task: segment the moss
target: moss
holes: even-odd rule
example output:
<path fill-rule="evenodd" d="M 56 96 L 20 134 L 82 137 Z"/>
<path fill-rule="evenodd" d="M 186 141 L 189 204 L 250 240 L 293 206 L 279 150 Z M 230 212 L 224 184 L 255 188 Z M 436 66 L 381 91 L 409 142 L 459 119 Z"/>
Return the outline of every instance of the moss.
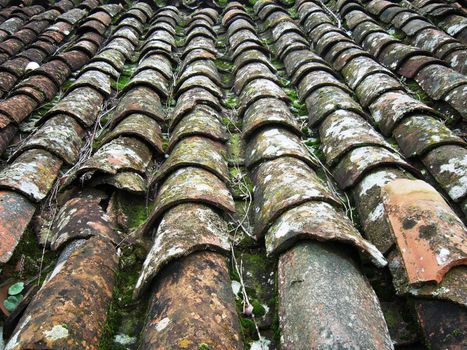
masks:
<path fill-rule="evenodd" d="M 185 46 L 185 39 L 186 38 L 182 37 L 177 36 L 175 39 L 175 42 L 177 47 L 181 47 Z"/>
<path fill-rule="evenodd" d="M 230 72 L 233 70 L 233 64 L 229 61 L 225 59 L 219 58 L 215 60 L 216 67 L 220 70 Z"/>
<path fill-rule="evenodd" d="M 120 75 L 117 80 L 112 79 L 111 81 L 111 85 L 114 90 L 120 91 L 124 89 L 128 84 L 130 81 L 134 71 L 135 71 L 137 65 L 133 64 L 126 64 L 123 69 L 121 74 Z"/>
<path fill-rule="evenodd" d="M 433 105 L 433 101 L 432 100 L 425 91 L 422 90 L 422 89 L 416 81 L 412 80 L 406 80 L 404 84 L 412 95 L 419 100 L 424 103 L 429 105 Z"/>
<path fill-rule="evenodd" d="M 242 153 L 241 148 L 242 150 L 242 146 L 241 135 L 238 133 L 234 133 L 236 134 L 232 134 L 228 142 L 229 153 L 230 159 L 231 162 L 237 164 L 240 162 Z"/>
<path fill-rule="evenodd" d="M 132 195 L 128 195 L 124 192 L 120 192 L 119 195 L 118 202 L 121 210 L 126 217 L 126 224 L 129 229 L 134 229 L 142 225 L 146 220 L 154 205 L 152 202 L 148 203 L 144 197 L 140 197 Z"/>
<path fill-rule="evenodd" d="M 390 27 L 387 31 L 389 35 L 390 35 L 394 38 L 398 40 L 403 40 L 405 36 L 405 34 L 400 30 L 394 27 Z"/>
<path fill-rule="evenodd" d="M 285 68 L 284 64 L 280 61 L 278 59 L 274 58 L 271 62 L 276 69 L 279 70 L 283 70 Z"/>
<path fill-rule="evenodd" d="M 42 284 L 48 272 L 53 269 L 58 254 L 47 249 L 44 250 L 38 243 L 37 238 L 33 231 L 31 224 L 30 224 L 24 233 L 13 254 L 8 263 L 1 266 L 2 277 L 11 278 L 18 280 L 30 280 L 36 278 L 41 273 L 39 280 L 39 284 Z M 41 269 L 41 260 L 42 262 L 42 272 Z"/>
<path fill-rule="evenodd" d="M 147 299 L 134 302 L 132 298 L 133 291 L 145 256 L 145 249 L 135 243 L 131 246 L 121 247 L 122 253 L 119 264 L 119 270 L 117 273 L 111 302 L 108 309 L 106 322 L 98 348 L 99 350 L 124 349 L 126 348 L 114 343 L 114 336 L 119 333 L 124 333 L 130 336 L 135 337 L 139 334 L 144 322 Z"/>
<path fill-rule="evenodd" d="M 289 15 L 295 20 L 299 19 L 299 17 L 297 9 L 293 7 L 288 10 Z"/>

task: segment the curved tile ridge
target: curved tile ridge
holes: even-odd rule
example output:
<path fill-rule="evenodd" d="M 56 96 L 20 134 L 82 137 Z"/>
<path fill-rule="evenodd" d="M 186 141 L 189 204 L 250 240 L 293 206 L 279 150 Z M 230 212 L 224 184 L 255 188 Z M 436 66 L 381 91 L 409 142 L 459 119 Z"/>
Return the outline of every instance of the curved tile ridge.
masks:
<path fill-rule="evenodd" d="M 450 197 L 454 201 L 460 204 L 466 214 L 467 187 L 465 182 L 467 169 L 467 149 L 464 141 L 450 130 L 433 110 L 421 102 L 409 96 L 399 82 L 384 68 L 371 58 L 366 56 L 366 52 L 362 50 L 341 30 L 329 23 L 330 18 L 317 4 L 311 1 L 303 1 L 298 8 L 305 29 L 310 27 L 312 22 L 319 25 L 307 33 L 313 39 L 316 51 L 332 64 L 335 69 L 340 72 L 346 81 L 352 88 L 363 107 L 367 107 L 370 111 L 374 121 L 384 135 L 394 137 L 405 157 L 413 157 L 422 161 L 426 168 Z M 315 100 L 308 104 L 310 114 L 320 115 L 315 106 Z M 304 55 L 297 52 L 297 58 Z M 290 55 L 290 61 L 295 56 Z"/>
<path fill-rule="evenodd" d="M 418 10 L 418 11 L 432 20 L 447 33 L 453 36 L 465 44 L 467 44 L 467 20 L 464 9 L 458 4 L 448 4 L 447 2 L 440 0 L 433 1 L 421 0 L 417 0 L 410 3 Z"/>
<path fill-rule="evenodd" d="M 301 141 L 292 133 L 288 132 L 288 123 L 285 118 L 279 125 L 276 118 L 264 116 L 263 125 L 250 132 L 247 138 L 246 163 L 254 159 L 250 168 L 255 186 L 253 211 L 254 219 L 254 231 L 258 238 L 265 236 L 267 252 L 278 256 L 279 321 L 281 329 L 281 348 L 318 348 L 326 344 L 351 346 L 372 349 L 393 349 L 381 310 L 374 293 L 350 257 L 342 249 L 347 243 L 370 256 L 376 264 L 383 267 L 385 263 L 380 251 L 364 240 L 341 211 L 341 203 L 314 172 L 315 163 L 307 162 L 308 152 L 301 153 Z M 269 68 L 257 34 L 245 19 L 250 17 L 239 4 L 224 12 L 227 33 L 235 33 L 229 36 L 230 52 L 241 50 L 234 64 L 241 64 L 243 56 L 253 57 L 249 52 L 255 50 L 255 57 L 238 70 L 234 80 L 244 79 L 240 70 L 255 65 L 255 71 L 239 96 L 245 107 L 244 119 L 254 117 L 273 101 L 275 114 L 289 115 L 290 111 L 277 91 L 283 91 L 276 82 L 266 79 Z M 256 37 L 242 48 L 235 47 L 235 36 Z M 290 47 L 281 51 L 285 57 L 292 49 L 305 49 L 302 39 L 297 45 L 289 41 Z M 336 271 L 344 271 L 346 281 L 342 281 L 342 274 Z M 348 326 L 351 318 L 352 330 Z"/>
<path fill-rule="evenodd" d="M 433 58 L 430 53 L 421 50 L 413 46 L 405 44 L 393 38 L 385 29 L 375 22 L 369 21 L 365 21 L 359 26 L 360 30 L 356 28 L 352 31 L 352 37 L 359 43 L 363 45 L 364 40 L 379 33 L 379 45 L 389 43 L 379 50 L 376 59 L 389 69 L 404 77 L 413 78 L 419 85 L 433 100 L 447 102 L 463 119 L 467 119 L 467 107 L 466 102 L 463 98 L 467 89 L 467 77 L 437 59 Z M 363 7 L 356 2 L 348 0 L 339 2 L 341 5 L 346 4 L 346 6 L 352 5 L 352 8 L 343 6 L 340 7 L 340 14 L 346 21 L 351 22 L 353 18 L 358 17 L 360 21 L 370 18 L 366 13 Z"/>
<path fill-rule="evenodd" d="M 45 11 L 44 7 L 40 5 L 32 5 L 24 8 L 13 10 L 8 17 L 9 18 L 0 25 L 0 43 L 10 36 L 12 36 L 19 31 L 24 30 L 24 26 L 28 25 L 32 21 L 33 21 L 32 17 L 36 16 L 35 21 L 42 16 L 38 16 L 41 12 L 46 17 L 50 16 L 55 17 L 59 15 L 58 11 L 54 10 Z M 2 47 L 1 51 L 2 50 L 4 52 Z M 18 37 L 17 35 L 14 36 Z"/>
<path fill-rule="evenodd" d="M 217 109 L 221 102 L 222 94 L 219 75 L 214 63 L 216 38 L 212 28 L 217 21 L 218 15 L 210 9 L 196 10 L 187 25 L 186 40 L 182 55 L 183 61 L 175 83 L 174 96 L 177 102 L 170 119 L 173 130 L 170 141 L 170 155 L 156 172 L 152 182 L 159 187 L 154 209 L 142 231 L 155 231 L 155 241 L 145 261 L 134 291 L 134 296 L 139 297 L 152 285 L 151 300 L 146 323 L 142 335 L 141 349 L 167 348 L 176 347 L 182 344 L 204 344 L 215 349 L 242 349 L 242 345 L 238 320 L 225 256 L 230 250 L 227 223 L 222 213 L 235 211 L 233 199 L 227 187 L 228 175 L 225 145 L 217 139 L 219 129 L 213 127 L 222 119 Z M 155 25 L 150 36 L 168 39 L 159 35 Z M 203 95 L 209 96 L 211 105 L 202 104 Z M 154 44 L 151 40 L 146 46 Z"/>
<path fill-rule="evenodd" d="M 363 222 L 364 228 L 371 241 L 389 256 L 390 261 L 389 265 L 394 278 L 394 284 L 398 293 L 424 297 L 444 299 L 465 305 L 466 300 L 465 289 L 465 281 L 466 271 L 465 267 L 452 267 L 465 264 L 465 227 L 453 211 L 433 188 L 423 181 L 415 180 L 399 167 L 385 165 L 366 174 L 352 186 L 352 190 L 356 204 Z M 298 4 L 301 15 L 310 26 L 328 28 L 328 32 L 341 32 L 331 25 L 322 9 L 311 10 L 317 4 L 305 1 Z M 272 17 L 281 18 L 282 21 L 290 20 L 279 6 L 271 3 L 262 5 L 269 8 L 269 22 L 273 21 Z M 433 271 L 437 280 L 442 279 L 439 284 L 430 283 L 432 276 L 424 280 L 409 279 L 408 274 L 412 277 L 420 270 Z M 372 147 L 360 147 L 360 156 L 348 157 L 349 163 L 359 162 L 362 154 L 368 157 L 367 149 Z M 457 311 L 446 317 L 443 322 L 457 322 L 461 316 Z M 424 330 L 433 329 L 431 321 L 426 318 L 421 321 L 421 326 Z M 326 130 L 326 119 L 319 125 L 321 136 Z M 444 235 L 446 222 L 444 218 L 449 222 L 449 234 Z M 427 229 L 426 222 L 430 226 L 430 235 L 426 236 L 422 234 Z M 410 250 L 404 245 L 403 240 L 413 245 Z M 441 310 L 443 304 L 434 304 L 434 309 Z M 313 30 L 311 37 L 319 39 L 318 33 Z M 422 252 L 426 255 L 427 261 L 418 258 Z M 441 259 L 443 249 L 450 252 Z M 322 18 L 313 19 L 313 26 L 311 21 L 314 14 Z M 310 11 L 307 16 L 303 11 Z M 340 118 L 333 123 L 339 123 Z M 396 242 L 396 249 L 392 248 Z M 439 333 L 440 338 L 445 336 Z M 274 25 L 270 29 L 274 31 Z M 283 61 L 287 62 L 287 56 Z M 322 138 L 325 144 L 326 139 Z"/>
<path fill-rule="evenodd" d="M 87 80 L 85 73 L 78 77 L 74 88 L 70 88 L 67 94 L 46 117 L 46 122 L 19 149 L 15 155 L 15 159 L 0 172 L 0 186 L 7 190 L 2 193 L 6 198 L 10 198 L 9 204 L 5 206 L 5 215 L 2 222 L 0 257 L 2 262 L 8 261 L 28 224 L 34 212 L 37 203 L 43 200 L 49 193 L 60 171 L 62 164 L 72 165 L 76 162 L 83 144 L 86 129 L 92 125 L 104 100 L 102 85 L 110 88 L 110 77 L 96 70 L 92 74 L 94 78 L 98 77 L 102 79 Z M 11 230 L 10 219 L 7 214 L 15 216 L 15 212 L 23 210 L 25 214 L 23 220 Z M 89 124 L 83 123 L 82 120 L 88 120 Z M 40 78 L 46 75 L 35 75 Z"/>
<path fill-rule="evenodd" d="M 25 120 L 37 107 L 53 99 L 63 84 L 73 72 L 81 68 L 97 51 L 104 38 L 102 34 L 95 32 L 93 28 L 83 29 L 76 41 L 72 43 L 66 51 L 58 55 L 52 56 L 48 62 L 32 70 L 28 71 L 21 82 L 13 88 L 7 98 L 0 102 L 0 132 L 3 140 L 0 151 L 3 153 L 11 140 L 16 133 L 18 124 Z M 67 29 L 62 28 L 65 32 L 55 29 L 44 32 L 32 46 L 20 54 L 18 58 L 12 60 L 12 71 L 21 75 L 31 62 L 41 62 L 48 56 L 52 55 L 66 36 Z M 49 33 L 58 33 L 59 37 L 56 42 L 45 36 Z M 97 8 L 96 13 L 108 14 L 102 9 Z M 85 25 L 86 20 L 78 29 Z M 15 81 L 20 78 L 15 76 Z"/>
<path fill-rule="evenodd" d="M 449 63 L 451 67 L 463 74 L 467 74 L 467 47 L 455 38 L 436 27 L 427 19 L 421 16 L 411 9 L 405 8 L 395 3 L 385 0 L 372 0 L 365 5 L 367 11 L 384 23 L 389 23 L 402 32 L 413 45 L 430 52 L 436 57 Z M 365 16 L 353 16 L 354 21 L 347 23 L 351 30 L 366 27 L 365 30 L 375 26 L 372 25 L 367 26 L 362 23 L 372 20 Z M 373 45 L 378 45 L 375 41 L 376 36 L 373 36 L 373 41 L 370 36 L 366 38 L 366 42 L 372 41 Z M 377 38 L 382 38 L 380 32 Z M 411 59 L 413 60 L 420 59 L 420 57 Z"/>
<path fill-rule="evenodd" d="M 154 159 L 161 159 L 164 153 L 161 126 L 166 121 L 162 105 L 168 98 L 173 72 L 172 64 L 169 58 L 172 55 L 175 43 L 172 32 L 162 28 L 151 31 L 142 47 L 143 54 L 140 59 L 137 67 L 130 80 L 118 96 L 119 100 L 110 117 L 109 127 L 105 129 L 95 153 L 71 173 L 65 183 L 66 187 L 80 178 L 90 185 L 106 184 L 116 188 L 138 194 L 143 194 L 147 192 L 147 183 L 146 170 Z M 127 32 L 128 26 L 117 29 L 115 36 L 116 43 L 107 45 L 108 50 L 102 52 L 95 56 L 92 63 L 83 69 L 83 75 L 96 70 L 102 73 L 115 70 L 116 65 L 120 71 L 126 59 L 133 51 L 122 52 L 122 41 L 130 42 L 127 37 L 138 39 L 138 35 L 135 30 L 130 37 Z M 151 28 L 163 23 L 165 18 L 174 13 L 169 9 L 161 9 L 156 15 Z M 122 19 L 122 23 L 135 17 L 129 16 Z M 109 50 L 115 51 L 119 56 L 115 57 L 115 53 L 108 55 Z M 87 125 L 94 121 L 88 121 L 83 120 Z M 50 110 L 55 113 L 59 111 L 57 105 L 57 110 Z M 170 45 L 166 47 L 165 43 L 170 41 Z M 79 83 L 78 79 L 71 88 Z"/>
<path fill-rule="evenodd" d="M 1 88 L 0 97 L 6 95 L 23 76 L 23 75 L 37 66 L 35 63 L 40 64 L 48 55 L 48 51 L 44 51 L 44 41 L 54 44 L 57 48 L 69 35 L 77 25 L 78 22 L 86 16 L 87 12 L 85 9 L 74 8 L 62 14 L 55 10 L 50 10 L 58 13 L 56 19 L 52 18 L 38 19 L 38 25 L 30 24 L 31 29 L 24 29 L 25 31 L 34 33 L 34 35 L 23 39 L 23 43 L 29 46 L 25 50 L 0 65 L 0 76 Z"/>

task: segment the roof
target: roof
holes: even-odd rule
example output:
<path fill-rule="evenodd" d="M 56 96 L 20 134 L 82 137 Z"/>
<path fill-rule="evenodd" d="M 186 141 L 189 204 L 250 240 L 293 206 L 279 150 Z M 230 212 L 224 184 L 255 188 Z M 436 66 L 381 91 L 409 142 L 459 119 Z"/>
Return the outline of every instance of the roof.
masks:
<path fill-rule="evenodd" d="M 297 1 L 128 3 L 62 0 L 56 3 L 4 0 L 0 5 L 0 150 L 4 156 L 0 169 L 0 295 L 5 349 L 49 348 L 54 349 L 303 349 L 333 348 L 392 349 L 400 347 L 465 348 L 466 273 L 467 151 L 465 142 L 467 29 L 466 11 L 459 2 L 415 1 L 409 4 L 382 0 Z"/>

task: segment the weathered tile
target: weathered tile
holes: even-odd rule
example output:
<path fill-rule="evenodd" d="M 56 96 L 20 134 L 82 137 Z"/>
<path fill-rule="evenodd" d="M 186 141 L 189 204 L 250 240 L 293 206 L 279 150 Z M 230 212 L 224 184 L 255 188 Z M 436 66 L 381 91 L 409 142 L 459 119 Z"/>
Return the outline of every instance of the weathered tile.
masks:
<path fill-rule="evenodd" d="M 40 149 L 44 149 L 57 156 L 70 165 L 73 165 L 77 160 L 84 141 L 84 130 L 75 119 L 69 116 L 58 114 L 45 122 L 39 129 L 18 148 L 14 155 L 15 157 L 27 150 L 36 148 Z"/>
<path fill-rule="evenodd" d="M 465 144 L 461 146 L 457 145 L 443 145 L 434 149 L 425 155 L 422 160 L 430 172 L 441 186 L 454 201 L 458 202 L 464 199 L 467 194 L 467 150 Z"/>
<path fill-rule="evenodd" d="M 232 196 L 225 184 L 214 174 L 202 168 L 188 166 L 178 169 L 172 173 L 161 186 L 155 201 L 156 205 L 148 220 L 141 229 L 142 232 L 146 232 L 161 218 L 162 214 L 171 208 L 179 204 L 186 203 L 197 203 L 207 205 L 229 213 L 235 212 L 235 208 Z"/>
<path fill-rule="evenodd" d="M 227 231 L 227 224 L 223 218 L 212 209 L 204 205 L 191 203 L 187 203 L 178 205 L 170 209 L 164 216 L 157 228 L 156 237 L 151 249 L 147 256 L 134 290 L 134 296 L 139 297 L 150 286 L 152 281 L 166 264 L 198 251 L 210 250 L 225 253 L 230 252 L 230 246 Z"/>
<path fill-rule="evenodd" d="M 313 126 L 317 125 L 325 119 L 326 117 L 335 112 L 340 112 L 344 114 L 346 111 L 356 113 L 363 117 L 367 116 L 359 104 L 355 101 L 347 91 L 333 85 L 326 85 L 323 84 L 324 86 L 316 88 L 305 100 L 305 104 L 306 104 L 309 117 L 308 120 L 310 125 Z"/>
<path fill-rule="evenodd" d="M 112 115 L 111 125 L 115 125 L 128 116 L 132 114 L 143 114 L 153 119 L 159 123 L 163 123 L 166 117 L 161 104 L 159 96 L 152 88 L 145 86 L 136 86 L 131 89 L 122 97 L 120 99 Z"/>
<path fill-rule="evenodd" d="M 7 345 L 9 349 L 20 349 L 39 346 L 51 348 L 86 349 L 94 349 L 104 329 L 108 307 L 110 303 L 118 265 L 118 258 L 116 250 L 112 243 L 99 237 L 92 237 L 85 241 L 79 246 L 75 248 L 67 259 L 56 265 L 52 275 L 35 296 L 19 322 L 12 337 Z"/>
<path fill-rule="evenodd" d="M 434 281 L 440 283 L 448 270 L 457 265 L 466 264 L 467 260 L 467 246 L 465 238 L 465 227 L 441 196 L 437 193 L 435 189 L 423 181 L 403 180 L 395 180 L 385 185 L 383 199 L 384 207 L 390 223 L 390 227 L 397 243 L 407 275 L 409 284 L 415 284 Z"/>
<path fill-rule="evenodd" d="M 288 102 L 289 100 L 288 96 L 285 93 L 277 84 L 269 80 L 265 79 L 256 79 L 247 84 L 244 88 L 239 98 L 240 102 L 239 112 L 238 110 L 239 115 L 243 115 L 244 111 L 249 108 L 251 104 L 263 98 L 270 97 L 274 97 L 283 101 Z"/>
<path fill-rule="evenodd" d="M 105 144 L 94 153 L 93 156 L 83 163 L 80 168 L 71 174 L 65 184 L 69 184 L 77 178 L 88 172 L 91 172 L 90 176 L 86 177 L 88 180 L 99 173 L 110 174 L 116 174 L 120 171 L 127 170 L 131 170 L 138 173 L 143 174 L 152 157 L 152 153 L 149 148 L 144 142 L 132 137 L 120 137 Z"/>
<path fill-rule="evenodd" d="M 116 245 L 120 242 L 119 236 L 110 223 L 107 215 L 101 207 L 100 202 L 105 199 L 105 195 L 96 191 L 86 191 L 69 200 L 62 206 L 54 219 L 51 229 L 54 235 L 52 239 L 51 247 L 54 251 L 63 247 L 63 245 L 77 239 L 87 239 L 90 237 L 97 236 L 105 240 L 109 240 Z"/>
<path fill-rule="evenodd" d="M 465 142 L 451 131 L 443 122 L 431 116 L 420 114 L 416 114 L 402 120 L 398 126 L 394 129 L 393 134 L 403 153 L 407 156 L 421 156 L 437 146 L 449 144 L 458 145 L 465 148 Z"/>
<path fill-rule="evenodd" d="M 26 230 L 32 218 L 36 208 L 28 199 L 21 194 L 11 191 L 1 190 L 0 195 L 0 263 L 6 263 L 10 259 L 23 234 Z"/>
<path fill-rule="evenodd" d="M 102 143 L 106 143 L 122 136 L 130 136 L 139 138 L 149 144 L 153 149 L 156 154 L 164 154 L 163 147 L 163 142 L 161 133 L 161 129 L 157 121 L 143 114 L 132 113 L 126 117 L 120 122 L 102 139 Z"/>
<path fill-rule="evenodd" d="M 108 97 L 111 93 L 111 89 L 110 76 L 107 75 L 99 71 L 95 70 L 96 71 L 87 71 L 81 74 L 70 86 L 67 91 L 68 93 L 78 88 L 86 87 L 90 87 L 94 89 L 104 96 Z"/>
<path fill-rule="evenodd" d="M 133 88 L 142 86 L 146 86 L 152 89 L 159 94 L 161 99 L 166 99 L 169 94 L 169 83 L 167 80 L 159 71 L 151 69 L 146 69 L 139 72 L 132 77 L 128 85 L 126 85 L 123 91 L 124 92 L 128 91 Z"/>
<path fill-rule="evenodd" d="M 297 122 L 285 102 L 275 98 L 263 98 L 253 103 L 245 112 L 243 118 L 243 125 L 242 129 L 243 137 L 246 139 L 250 138 L 257 130 L 265 126 L 271 126 L 275 125 L 288 130 L 297 135 L 301 135 L 301 131 Z"/>
<path fill-rule="evenodd" d="M 307 149 L 298 136 L 285 129 L 279 128 L 275 126 L 263 128 L 253 135 L 247 144 L 245 151 L 245 163 L 246 167 L 251 169 L 265 162 L 276 159 L 280 157 L 293 157 L 299 159 L 312 167 L 316 167 L 317 163 L 311 158 Z"/>
<path fill-rule="evenodd" d="M 21 193 L 34 202 L 38 202 L 45 198 L 50 190 L 59 172 L 62 162 L 57 157 L 46 151 L 38 149 L 32 149 L 23 153 L 0 172 L 0 186 L 6 188 L 17 191 Z"/>
<path fill-rule="evenodd" d="M 254 234 L 259 238 L 264 236 L 269 226 L 285 211 L 305 202 L 312 201 L 324 201 L 332 203 L 338 206 L 341 205 L 339 201 L 322 182 L 308 165 L 295 158 L 287 157 L 283 157 L 263 163 L 256 168 L 251 176 L 256 186 L 254 201 Z"/>
<path fill-rule="evenodd" d="M 171 135 L 168 147 L 169 153 L 177 143 L 183 138 L 193 136 L 200 136 L 208 138 L 218 142 L 225 143 L 228 139 L 227 131 L 225 127 L 221 122 L 219 114 L 210 107 L 202 105 L 196 105 L 194 109 L 183 117 L 176 125 L 171 133 Z"/>
<path fill-rule="evenodd" d="M 351 245 L 360 252 L 367 254 L 375 265 L 381 267 L 385 266 L 387 263 L 382 253 L 378 251 L 376 247 L 362 238 L 360 234 L 354 227 L 351 222 L 342 212 L 338 212 L 332 205 L 324 202 L 308 202 L 289 210 L 280 216 L 267 232 L 265 241 L 268 254 L 279 255 L 295 245 L 298 241 L 307 240 L 312 241 L 337 242 Z"/>
<path fill-rule="evenodd" d="M 338 163 L 333 171 L 333 174 L 340 187 L 344 189 L 350 188 L 366 174 L 370 171 L 379 167 L 392 166 L 401 168 L 418 175 L 418 171 L 402 159 L 400 155 L 394 151 L 390 151 L 386 148 L 371 146 L 365 146 L 354 149 L 345 155 L 345 157 Z"/>
<path fill-rule="evenodd" d="M 335 165 L 346 153 L 355 148 L 362 146 L 382 146 L 392 151 L 392 148 L 384 139 L 381 135 L 376 132 L 368 122 L 355 113 L 348 111 L 338 110 L 329 115 L 320 126 L 320 137 L 323 145 L 322 149 L 327 163 L 331 166 Z"/>
<path fill-rule="evenodd" d="M 340 246 L 315 242 L 303 242 L 281 256 L 279 260 L 278 273 L 279 320 L 281 328 L 281 344 L 282 348 L 316 349 L 326 347 L 344 347 L 372 349 L 393 349 L 393 345 L 377 298 L 363 274 L 359 271 L 352 259 L 344 254 Z"/>
<path fill-rule="evenodd" d="M 411 97 L 403 91 L 397 91 L 395 92 L 388 92 L 376 99 L 369 107 L 373 119 L 379 126 L 383 134 L 387 136 L 391 135 L 394 129 L 406 116 L 414 114 L 425 114 L 437 117 L 437 113 L 432 109 L 417 99 Z"/>
<path fill-rule="evenodd" d="M 220 113 L 220 103 L 218 99 L 206 90 L 202 88 L 195 88 L 187 91 L 180 95 L 178 99 L 175 107 L 170 118 L 170 130 L 172 130 L 187 114 L 191 112 L 199 105 L 205 105 L 210 107 L 216 111 Z"/>
<path fill-rule="evenodd" d="M 238 318 L 235 308 L 235 301 L 232 291 L 228 267 L 225 257 L 215 252 L 205 251 L 207 252 L 196 252 L 172 263 L 163 271 L 154 286 L 146 324 L 142 331 L 141 350 L 169 347 L 174 348 L 182 346 L 196 348 L 201 344 L 221 350 L 238 350 L 243 349 Z"/>
<path fill-rule="evenodd" d="M 96 119 L 99 113 L 104 100 L 103 96 L 93 88 L 84 86 L 86 87 L 81 87 L 74 90 L 69 93 L 53 107 L 48 111 L 44 118 L 47 119 L 57 114 L 66 114 L 71 116 L 81 124 L 86 127 L 92 126 Z"/>

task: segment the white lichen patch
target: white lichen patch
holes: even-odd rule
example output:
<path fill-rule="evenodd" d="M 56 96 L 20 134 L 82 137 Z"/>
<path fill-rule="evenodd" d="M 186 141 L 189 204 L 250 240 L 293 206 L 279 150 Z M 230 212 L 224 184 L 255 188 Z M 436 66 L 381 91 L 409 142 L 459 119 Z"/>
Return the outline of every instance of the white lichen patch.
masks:
<path fill-rule="evenodd" d="M 391 181 L 396 179 L 397 177 L 395 174 L 384 171 L 378 171 L 368 175 L 364 177 L 360 184 L 360 191 L 359 196 L 362 197 L 366 195 L 371 190 L 376 187 L 380 188 Z"/>
<path fill-rule="evenodd" d="M 62 325 L 56 325 L 52 327 L 52 329 L 44 331 L 43 333 L 45 337 L 49 340 L 56 341 L 60 339 L 65 338 L 69 336 L 69 332 L 67 328 Z"/>
<path fill-rule="evenodd" d="M 126 346 L 127 345 L 131 345 L 136 343 L 137 339 L 136 337 L 132 337 L 125 334 L 116 334 L 114 338 L 114 342 L 118 344 Z"/>
<path fill-rule="evenodd" d="M 436 258 L 438 265 L 442 265 L 446 263 L 449 257 L 450 253 L 450 251 L 449 250 L 445 248 L 441 248 L 437 255 L 436 254 Z"/>
<path fill-rule="evenodd" d="M 168 326 L 171 321 L 168 317 L 165 317 L 155 325 L 155 328 L 157 332 L 161 332 L 163 330 Z"/>

